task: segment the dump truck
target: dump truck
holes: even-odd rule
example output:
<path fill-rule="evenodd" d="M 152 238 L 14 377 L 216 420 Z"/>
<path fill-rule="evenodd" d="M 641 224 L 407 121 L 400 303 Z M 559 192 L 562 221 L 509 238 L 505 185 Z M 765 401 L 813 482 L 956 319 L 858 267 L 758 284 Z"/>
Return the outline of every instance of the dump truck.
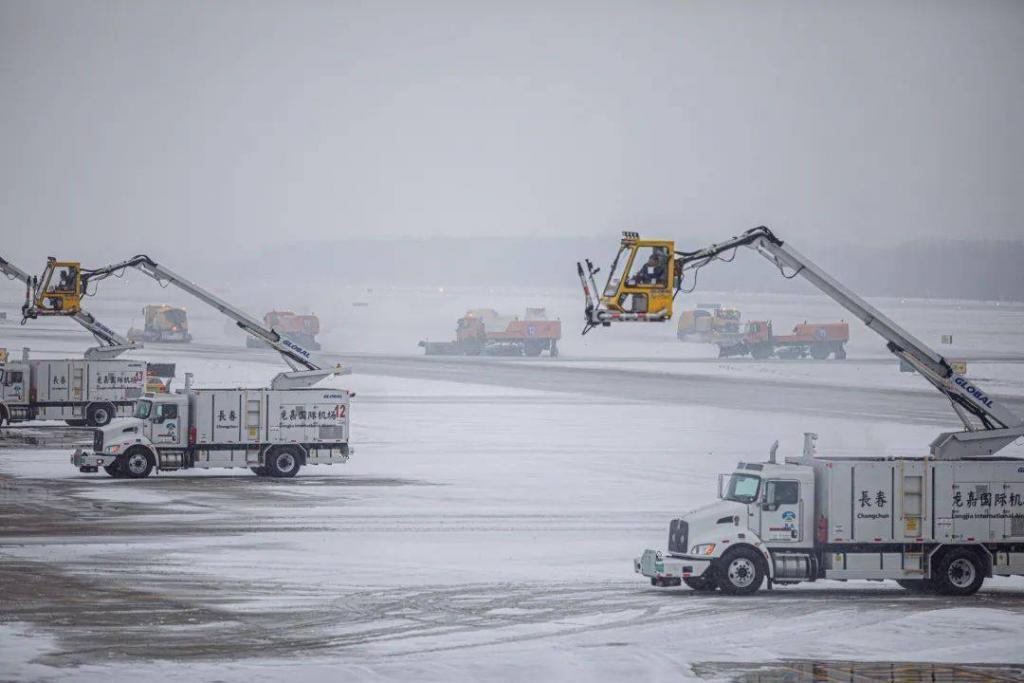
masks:
<path fill-rule="evenodd" d="M 137 405 L 132 419 L 121 420 L 95 431 L 92 449 L 76 449 L 70 462 L 82 472 L 97 472 L 101 467 L 111 477 L 140 479 L 149 476 L 152 472 L 190 469 L 248 468 L 258 476 L 283 478 L 294 477 L 303 465 L 346 463 L 350 453 L 348 444 L 350 393 L 342 389 L 314 388 L 198 389 L 191 387 L 191 377 L 186 375 L 185 390 L 178 393 L 146 393 Z"/>
<path fill-rule="evenodd" d="M 719 357 L 725 357 L 749 355 L 756 359 L 765 359 L 773 357 L 793 359 L 808 357 L 819 360 L 827 359 L 831 355 L 834 359 L 841 360 L 847 357 L 845 346 L 849 339 L 849 325 L 844 321 L 828 323 L 812 323 L 804 322 L 796 325 L 790 335 L 774 335 L 772 321 L 748 321 L 742 334 L 738 339 L 718 341 Z"/>
<path fill-rule="evenodd" d="M 762 225 L 719 243 L 692 251 L 676 251 L 672 240 L 640 240 L 636 233 L 624 233 L 616 261 L 628 264 L 621 272 L 614 267 L 604 290 L 597 290 L 593 263 L 576 263 L 584 295 L 585 332 L 623 322 L 651 322 L 671 319 L 674 296 L 681 291 L 684 275 L 718 261 L 732 262 L 739 247 L 751 248 L 790 279 L 801 276 L 881 336 L 892 354 L 909 365 L 945 397 L 964 429 L 940 433 L 920 457 L 818 458 L 814 434 L 806 434 L 803 455 L 780 464 L 776 461 L 777 441 L 766 463 L 741 463 L 726 481 L 719 479 L 720 502 L 694 509 L 670 522 L 668 550 L 647 550 L 633 561 L 633 568 L 657 586 L 687 585 L 696 590 L 743 594 L 755 593 L 764 584 L 833 579 L 894 579 L 907 590 L 965 596 L 977 591 L 987 576 L 1024 574 L 1024 459 L 996 457 L 999 451 L 1024 436 L 1024 419 L 961 373 L 947 360 Z M 641 248 L 673 255 L 652 277 L 630 275 Z M 641 307 L 623 305 L 626 296 L 645 298 Z"/>
<path fill-rule="evenodd" d="M 987 576 L 1024 575 L 1024 461 L 994 457 L 948 460 L 925 457 L 818 457 L 813 434 L 806 434 L 803 455 L 777 463 L 774 451 L 766 462 L 740 462 L 732 473 L 719 479 L 718 501 L 695 509 L 670 522 L 667 551 L 647 550 L 634 561 L 634 570 L 658 586 L 677 586 L 683 583 L 696 590 L 748 595 L 767 585 L 834 579 L 894 580 L 907 591 L 966 596 L 978 590 Z"/>
<path fill-rule="evenodd" d="M 143 361 L 130 360 L 50 359 L 31 359 L 26 348 L 20 360 L 8 359 L 0 363 L 0 423 L 5 425 L 32 420 L 61 420 L 72 426 L 104 426 L 116 417 L 132 416 L 137 401 L 141 398 L 147 386 L 165 392 L 171 382 L 160 379 L 165 376 L 173 377 L 174 365 L 165 363 L 152 366 Z"/>
<path fill-rule="evenodd" d="M 558 355 L 557 341 L 561 338 L 561 324 L 559 320 L 548 320 L 545 308 L 527 308 L 524 316 L 501 316 L 493 308 L 470 309 L 457 323 L 455 341 L 442 342 L 420 341 L 418 345 L 425 349 L 426 355 L 470 355 L 537 356 L 546 351 L 554 358 Z"/>
<path fill-rule="evenodd" d="M 265 326 L 275 330 L 287 336 L 311 350 L 320 350 L 321 346 L 314 337 L 320 332 L 320 323 L 317 316 L 297 314 L 291 311 L 269 311 L 263 318 Z M 249 335 L 246 339 L 247 348 L 260 348 L 266 346 L 261 341 Z"/>
<path fill-rule="evenodd" d="M 737 342 L 742 337 L 741 322 L 741 313 L 737 308 L 726 307 L 716 303 L 709 304 L 697 304 L 696 309 L 684 310 L 681 315 L 677 327 L 677 337 L 680 341 L 694 343 L 713 343 L 730 345 Z"/>
<path fill-rule="evenodd" d="M 127 334 L 128 339 L 133 342 L 187 343 L 193 340 L 188 328 L 188 322 L 186 309 L 167 305 L 146 305 L 142 311 L 145 326 L 141 330 L 134 328 L 130 329 Z"/>

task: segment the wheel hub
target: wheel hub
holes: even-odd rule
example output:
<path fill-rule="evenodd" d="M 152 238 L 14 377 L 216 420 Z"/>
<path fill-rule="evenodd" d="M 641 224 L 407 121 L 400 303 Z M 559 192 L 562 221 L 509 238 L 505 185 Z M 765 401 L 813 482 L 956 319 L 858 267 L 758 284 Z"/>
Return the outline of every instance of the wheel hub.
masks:
<path fill-rule="evenodd" d="M 295 462 L 294 456 L 289 453 L 283 453 L 277 456 L 277 463 L 278 469 L 284 472 L 289 472 L 294 468 Z"/>
<path fill-rule="evenodd" d="M 750 584 L 753 580 L 755 572 L 752 563 L 746 558 L 737 558 L 730 563 L 728 571 L 728 575 L 731 582 L 735 585 L 740 587 L 744 587 Z"/>
<path fill-rule="evenodd" d="M 960 589 L 966 587 L 973 583 L 975 576 L 975 572 L 973 564 L 966 559 L 960 558 L 951 563 L 948 570 L 948 576 L 951 583 Z"/>
<path fill-rule="evenodd" d="M 127 465 L 129 470 L 134 474 L 140 474 L 145 471 L 147 464 L 148 464 L 147 459 L 144 455 L 138 454 L 134 454 L 128 460 Z"/>

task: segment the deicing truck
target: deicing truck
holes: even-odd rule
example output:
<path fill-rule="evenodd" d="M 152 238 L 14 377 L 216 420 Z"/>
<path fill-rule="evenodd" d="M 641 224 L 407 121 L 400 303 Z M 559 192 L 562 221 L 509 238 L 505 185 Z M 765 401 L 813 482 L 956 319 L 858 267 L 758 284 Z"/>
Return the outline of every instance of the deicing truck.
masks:
<path fill-rule="evenodd" d="M 154 470 L 166 471 L 195 468 L 249 468 L 259 476 L 293 477 L 303 465 L 345 463 L 349 457 L 348 434 L 350 394 L 347 390 L 314 388 L 268 389 L 194 389 L 187 375 L 185 391 L 172 394 L 146 394 L 137 404 L 133 419 L 118 421 L 95 432 L 92 451 L 79 449 L 71 456 L 71 462 L 83 472 L 95 472 L 101 467 L 113 477 L 145 478 Z"/>
<path fill-rule="evenodd" d="M 104 426 L 114 418 L 132 415 L 137 400 L 143 395 L 147 380 L 147 363 L 142 361 L 70 359 L 48 360 L 30 360 L 26 348 L 21 360 L 9 360 L 0 364 L 0 425 L 33 420 L 62 420 L 72 425 Z"/>
<path fill-rule="evenodd" d="M 769 585 L 828 579 L 892 579 L 908 590 L 965 596 L 978 590 L 987 576 L 1024 574 L 1024 460 L 993 457 L 970 459 L 817 457 L 812 434 L 807 434 L 803 457 L 760 463 L 740 463 L 728 477 L 720 478 L 718 501 L 690 511 L 670 523 L 667 552 L 648 550 L 634 562 L 635 571 L 649 578 L 655 586 L 687 585 L 696 590 L 741 594 L 756 592 L 767 580 Z"/>
<path fill-rule="evenodd" d="M 803 456 L 778 463 L 775 458 L 776 444 L 767 463 L 740 463 L 727 480 L 719 480 L 719 502 L 695 509 L 671 522 L 667 551 L 646 550 L 633 567 L 657 586 L 687 585 L 694 589 L 739 594 L 755 593 L 764 584 L 833 579 L 894 579 L 907 590 L 965 596 L 978 590 L 986 576 L 1024 574 L 1024 459 L 1000 458 L 995 453 L 1024 436 L 1024 420 L 968 379 L 952 364 L 762 226 L 706 248 L 688 252 L 676 251 L 671 240 L 641 240 L 636 233 L 625 233 L 612 272 L 604 290 L 597 290 L 592 262 L 576 264 L 585 296 L 585 332 L 617 322 L 647 322 L 671 319 L 673 298 L 682 289 L 683 275 L 718 260 L 732 261 L 738 247 L 749 247 L 775 265 L 786 278 L 803 277 L 885 339 L 888 350 L 930 382 L 949 401 L 964 430 L 941 433 L 932 443 L 926 456 L 907 458 L 817 458 L 812 434 L 806 437 Z M 628 276 L 648 251 L 671 258 L 656 259 L 655 277 Z"/>
<path fill-rule="evenodd" d="M 154 470 L 229 467 L 250 467 L 259 476 L 293 477 L 304 464 L 325 464 L 345 462 L 349 456 L 348 435 L 350 391 L 312 387 L 327 376 L 345 374 L 351 370 L 326 364 L 304 347 L 275 330 L 263 327 L 251 316 L 142 254 L 117 264 L 85 271 L 77 264 L 60 297 L 46 289 L 53 280 L 53 270 L 60 262 L 50 258 L 45 272 L 27 296 L 23 314 L 27 319 L 42 315 L 68 315 L 79 308 L 79 300 L 69 293 L 85 292 L 90 282 L 97 282 L 132 267 L 163 284 L 175 284 L 231 318 L 242 329 L 279 353 L 291 369 L 273 377 L 270 388 L 194 389 L 188 375 L 184 392 L 172 394 L 147 393 L 139 402 L 132 420 L 120 421 L 96 432 L 92 450 L 77 449 L 70 461 L 83 472 L 95 472 L 101 467 L 113 477 L 145 478 Z"/>

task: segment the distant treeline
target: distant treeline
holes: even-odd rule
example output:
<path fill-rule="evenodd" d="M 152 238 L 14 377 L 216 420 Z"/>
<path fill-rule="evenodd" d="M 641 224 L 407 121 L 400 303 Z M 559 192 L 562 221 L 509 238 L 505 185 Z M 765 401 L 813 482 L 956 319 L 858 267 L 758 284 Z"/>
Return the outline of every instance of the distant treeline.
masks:
<path fill-rule="evenodd" d="M 254 257 L 264 265 L 268 256 L 293 277 L 315 279 L 334 278 L 349 284 L 378 284 L 448 286 L 573 286 L 576 282 L 575 261 L 588 255 L 605 272 L 617 248 L 617 238 L 499 238 L 459 239 L 455 238 L 388 240 L 361 239 L 296 244 Z M 857 291 L 868 296 L 889 296 L 1017 301 L 1024 300 L 1024 241 L 961 241 L 937 240 L 912 242 L 887 248 L 852 244 L 838 245 L 795 245 L 804 253 Z M 763 291 L 793 293 L 811 290 L 805 282 L 785 282 L 767 262 L 744 248 L 734 264 L 716 264 L 700 271 L 698 288 L 721 291 Z"/>

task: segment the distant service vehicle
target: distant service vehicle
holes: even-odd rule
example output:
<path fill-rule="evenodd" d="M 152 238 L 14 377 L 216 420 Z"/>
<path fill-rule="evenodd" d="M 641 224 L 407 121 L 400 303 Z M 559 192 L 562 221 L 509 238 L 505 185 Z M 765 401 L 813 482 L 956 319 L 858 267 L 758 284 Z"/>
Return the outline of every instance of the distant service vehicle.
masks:
<path fill-rule="evenodd" d="M 780 358 L 800 358 L 809 357 L 820 360 L 827 359 L 830 355 L 839 361 L 846 358 L 845 344 L 849 341 L 849 325 L 845 322 L 821 323 L 802 323 L 795 326 L 792 333 L 788 335 L 774 335 L 771 321 L 749 321 L 739 339 L 718 341 L 720 357 L 749 355 L 756 359 L 766 359 L 774 356 Z"/>
<path fill-rule="evenodd" d="M 470 309 L 457 323 L 456 340 L 447 342 L 420 341 L 419 345 L 425 349 L 426 355 L 473 355 L 538 356 L 546 350 L 552 358 L 558 355 L 557 343 L 561 336 L 561 324 L 559 320 L 548 320 L 545 308 L 527 308 L 525 315 L 521 320 L 519 316 L 501 316 L 493 308 Z"/>
<path fill-rule="evenodd" d="M 270 311 L 263 318 L 265 326 L 287 336 L 307 348 L 313 350 L 321 350 L 321 345 L 314 339 L 320 331 L 320 321 L 316 315 L 307 315 L 297 314 L 291 311 Z M 251 336 L 247 336 L 246 343 L 248 348 L 265 348 L 265 343 Z"/>
<path fill-rule="evenodd" d="M 189 332 L 187 314 L 184 308 L 162 305 L 148 305 L 143 308 L 144 326 L 142 330 L 130 329 L 127 334 L 129 340 L 133 342 L 167 342 L 188 343 L 193 339 Z"/>
<path fill-rule="evenodd" d="M 114 418 L 130 416 L 147 386 L 165 392 L 170 383 L 160 380 L 161 376 L 174 376 L 174 364 L 151 366 L 143 361 L 113 359 L 109 360 L 75 359 L 30 359 L 26 348 L 20 360 L 9 360 L 5 349 L 0 362 L 0 423 L 5 425 L 32 420 L 61 420 L 72 426 L 104 426 Z"/>
<path fill-rule="evenodd" d="M 707 343 L 730 343 L 738 341 L 741 336 L 741 314 L 738 309 L 730 307 L 724 307 L 720 304 L 698 304 L 696 308 L 691 310 L 684 310 L 680 316 L 677 328 L 677 338 L 684 342 Z"/>

